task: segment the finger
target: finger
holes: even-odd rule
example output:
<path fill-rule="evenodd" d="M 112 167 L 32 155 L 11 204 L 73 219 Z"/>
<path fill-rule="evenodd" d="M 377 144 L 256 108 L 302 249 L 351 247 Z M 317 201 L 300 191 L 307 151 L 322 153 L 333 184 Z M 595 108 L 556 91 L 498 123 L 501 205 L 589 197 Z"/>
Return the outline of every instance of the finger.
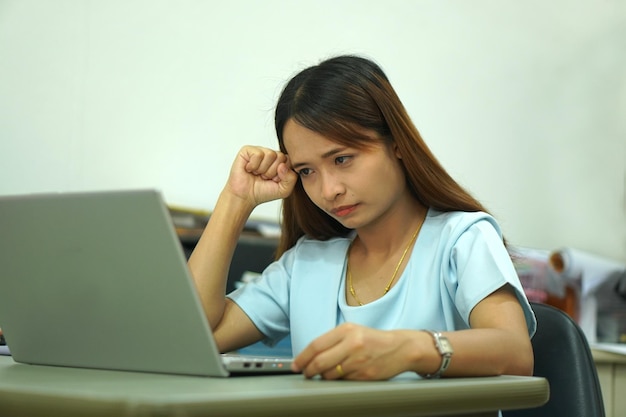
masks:
<path fill-rule="evenodd" d="M 298 179 L 298 176 L 292 170 L 288 168 L 286 164 L 282 164 L 278 166 L 277 172 L 277 176 L 273 180 L 278 183 L 281 189 L 281 193 L 284 198 L 288 196 L 293 190 Z"/>
<path fill-rule="evenodd" d="M 241 165 L 246 172 L 251 173 L 255 173 L 258 169 L 265 155 L 265 151 L 262 147 L 246 146 L 239 151 L 238 158 L 241 162 Z"/>
<path fill-rule="evenodd" d="M 348 351 L 345 346 L 343 333 L 340 328 L 336 328 L 319 337 L 310 344 L 294 359 L 295 369 L 302 372 L 307 378 L 311 378 L 317 375 L 330 379 L 334 379 L 339 376 L 337 370 L 336 365 L 345 361 L 348 355 Z"/>
<path fill-rule="evenodd" d="M 277 156 L 275 152 L 263 149 L 257 148 L 255 151 L 248 154 L 248 160 L 245 166 L 245 170 L 250 173 L 257 175 L 264 175 L 270 165 L 273 163 Z"/>
<path fill-rule="evenodd" d="M 319 375 L 324 379 L 349 379 L 349 375 L 352 371 L 350 363 L 349 355 L 341 343 L 334 346 L 330 349 L 318 355 L 314 361 L 303 371 L 304 375 L 311 377 Z"/>
<path fill-rule="evenodd" d="M 278 175 L 278 171 L 281 165 L 284 165 L 287 161 L 287 157 L 280 152 L 276 152 L 275 156 L 276 156 L 274 160 L 269 165 L 269 167 L 267 163 L 263 167 L 263 163 L 260 169 L 264 170 L 262 174 L 261 174 L 264 179 L 270 179 L 277 182 L 281 181 Z M 269 160 L 265 162 L 270 162 Z"/>
<path fill-rule="evenodd" d="M 349 369 L 341 363 L 338 363 L 331 369 L 325 372 L 321 375 L 323 379 L 329 380 L 340 379 L 349 379 Z"/>
<path fill-rule="evenodd" d="M 304 370 L 319 354 L 335 344 L 329 336 L 334 330 L 331 331 L 317 338 L 303 349 L 293 360 L 293 369 L 299 372 Z"/>
<path fill-rule="evenodd" d="M 254 169 L 250 171 L 255 174 L 261 176 L 265 179 L 273 179 L 277 174 L 277 169 L 280 164 L 286 162 L 286 156 L 280 152 L 268 149 L 264 149 L 260 157 L 255 158 L 254 165 Z"/>

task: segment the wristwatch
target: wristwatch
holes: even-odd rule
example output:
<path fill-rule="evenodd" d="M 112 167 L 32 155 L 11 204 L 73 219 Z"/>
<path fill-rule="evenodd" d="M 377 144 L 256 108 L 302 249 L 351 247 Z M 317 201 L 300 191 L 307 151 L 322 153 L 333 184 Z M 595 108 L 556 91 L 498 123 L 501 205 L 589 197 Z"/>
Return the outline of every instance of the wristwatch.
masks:
<path fill-rule="evenodd" d="M 432 379 L 439 378 L 445 371 L 448 367 L 450 363 L 452 355 L 454 351 L 448 339 L 439 332 L 428 330 L 422 330 L 430 334 L 433 338 L 435 346 L 442 358 L 441 364 L 438 370 L 431 374 L 417 374 L 422 377 L 428 379 Z"/>

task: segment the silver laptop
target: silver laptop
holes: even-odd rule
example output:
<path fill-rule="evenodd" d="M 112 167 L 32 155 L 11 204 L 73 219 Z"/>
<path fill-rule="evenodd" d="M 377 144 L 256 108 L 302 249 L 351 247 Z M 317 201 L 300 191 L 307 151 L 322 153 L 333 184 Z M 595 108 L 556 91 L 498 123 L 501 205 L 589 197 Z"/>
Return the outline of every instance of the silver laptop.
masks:
<path fill-rule="evenodd" d="M 252 357 L 240 355 L 221 355 L 218 351 L 197 294 L 167 208 L 159 192 L 152 190 L 46 194 L 0 197 L 0 324 L 13 359 L 20 363 L 222 377 L 237 373 L 289 372 L 291 359 L 282 357 Z"/>

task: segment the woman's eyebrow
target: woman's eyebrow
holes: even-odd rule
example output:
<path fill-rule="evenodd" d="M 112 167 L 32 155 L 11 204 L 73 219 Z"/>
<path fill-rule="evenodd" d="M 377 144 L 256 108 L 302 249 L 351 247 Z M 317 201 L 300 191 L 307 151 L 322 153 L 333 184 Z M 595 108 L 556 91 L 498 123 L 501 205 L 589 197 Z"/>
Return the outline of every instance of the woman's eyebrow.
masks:
<path fill-rule="evenodd" d="M 339 147 L 341 148 L 333 148 L 326 152 L 321 155 L 321 159 L 326 159 L 334 156 L 344 151 L 348 148 L 344 147 Z M 293 160 L 292 163 L 292 169 L 296 170 L 301 167 L 304 166 L 308 165 L 310 163 L 305 162 L 301 162 L 293 163 Z"/>

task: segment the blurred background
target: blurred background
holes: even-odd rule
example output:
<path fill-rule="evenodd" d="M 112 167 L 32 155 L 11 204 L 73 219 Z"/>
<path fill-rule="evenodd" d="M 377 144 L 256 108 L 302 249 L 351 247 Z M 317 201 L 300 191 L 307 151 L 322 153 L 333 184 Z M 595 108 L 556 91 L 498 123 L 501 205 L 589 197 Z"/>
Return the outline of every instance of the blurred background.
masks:
<path fill-rule="evenodd" d="M 134 0 L 0 0 L 0 195 L 42 192 L 152 188 L 161 190 L 168 204 L 211 211 L 237 151 L 244 143 L 275 147 L 273 108 L 284 82 L 300 69 L 337 54 L 352 53 L 371 57 L 383 67 L 427 143 L 452 175 L 478 197 L 500 221 L 507 239 L 514 245 L 547 249 L 570 246 L 626 262 L 626 2 L 615 0 L 510 0 L 385 0 L 250 1 Z M 259 207 L 253 215 L 258 219 L 279 220 L 279 201 Z"/>

